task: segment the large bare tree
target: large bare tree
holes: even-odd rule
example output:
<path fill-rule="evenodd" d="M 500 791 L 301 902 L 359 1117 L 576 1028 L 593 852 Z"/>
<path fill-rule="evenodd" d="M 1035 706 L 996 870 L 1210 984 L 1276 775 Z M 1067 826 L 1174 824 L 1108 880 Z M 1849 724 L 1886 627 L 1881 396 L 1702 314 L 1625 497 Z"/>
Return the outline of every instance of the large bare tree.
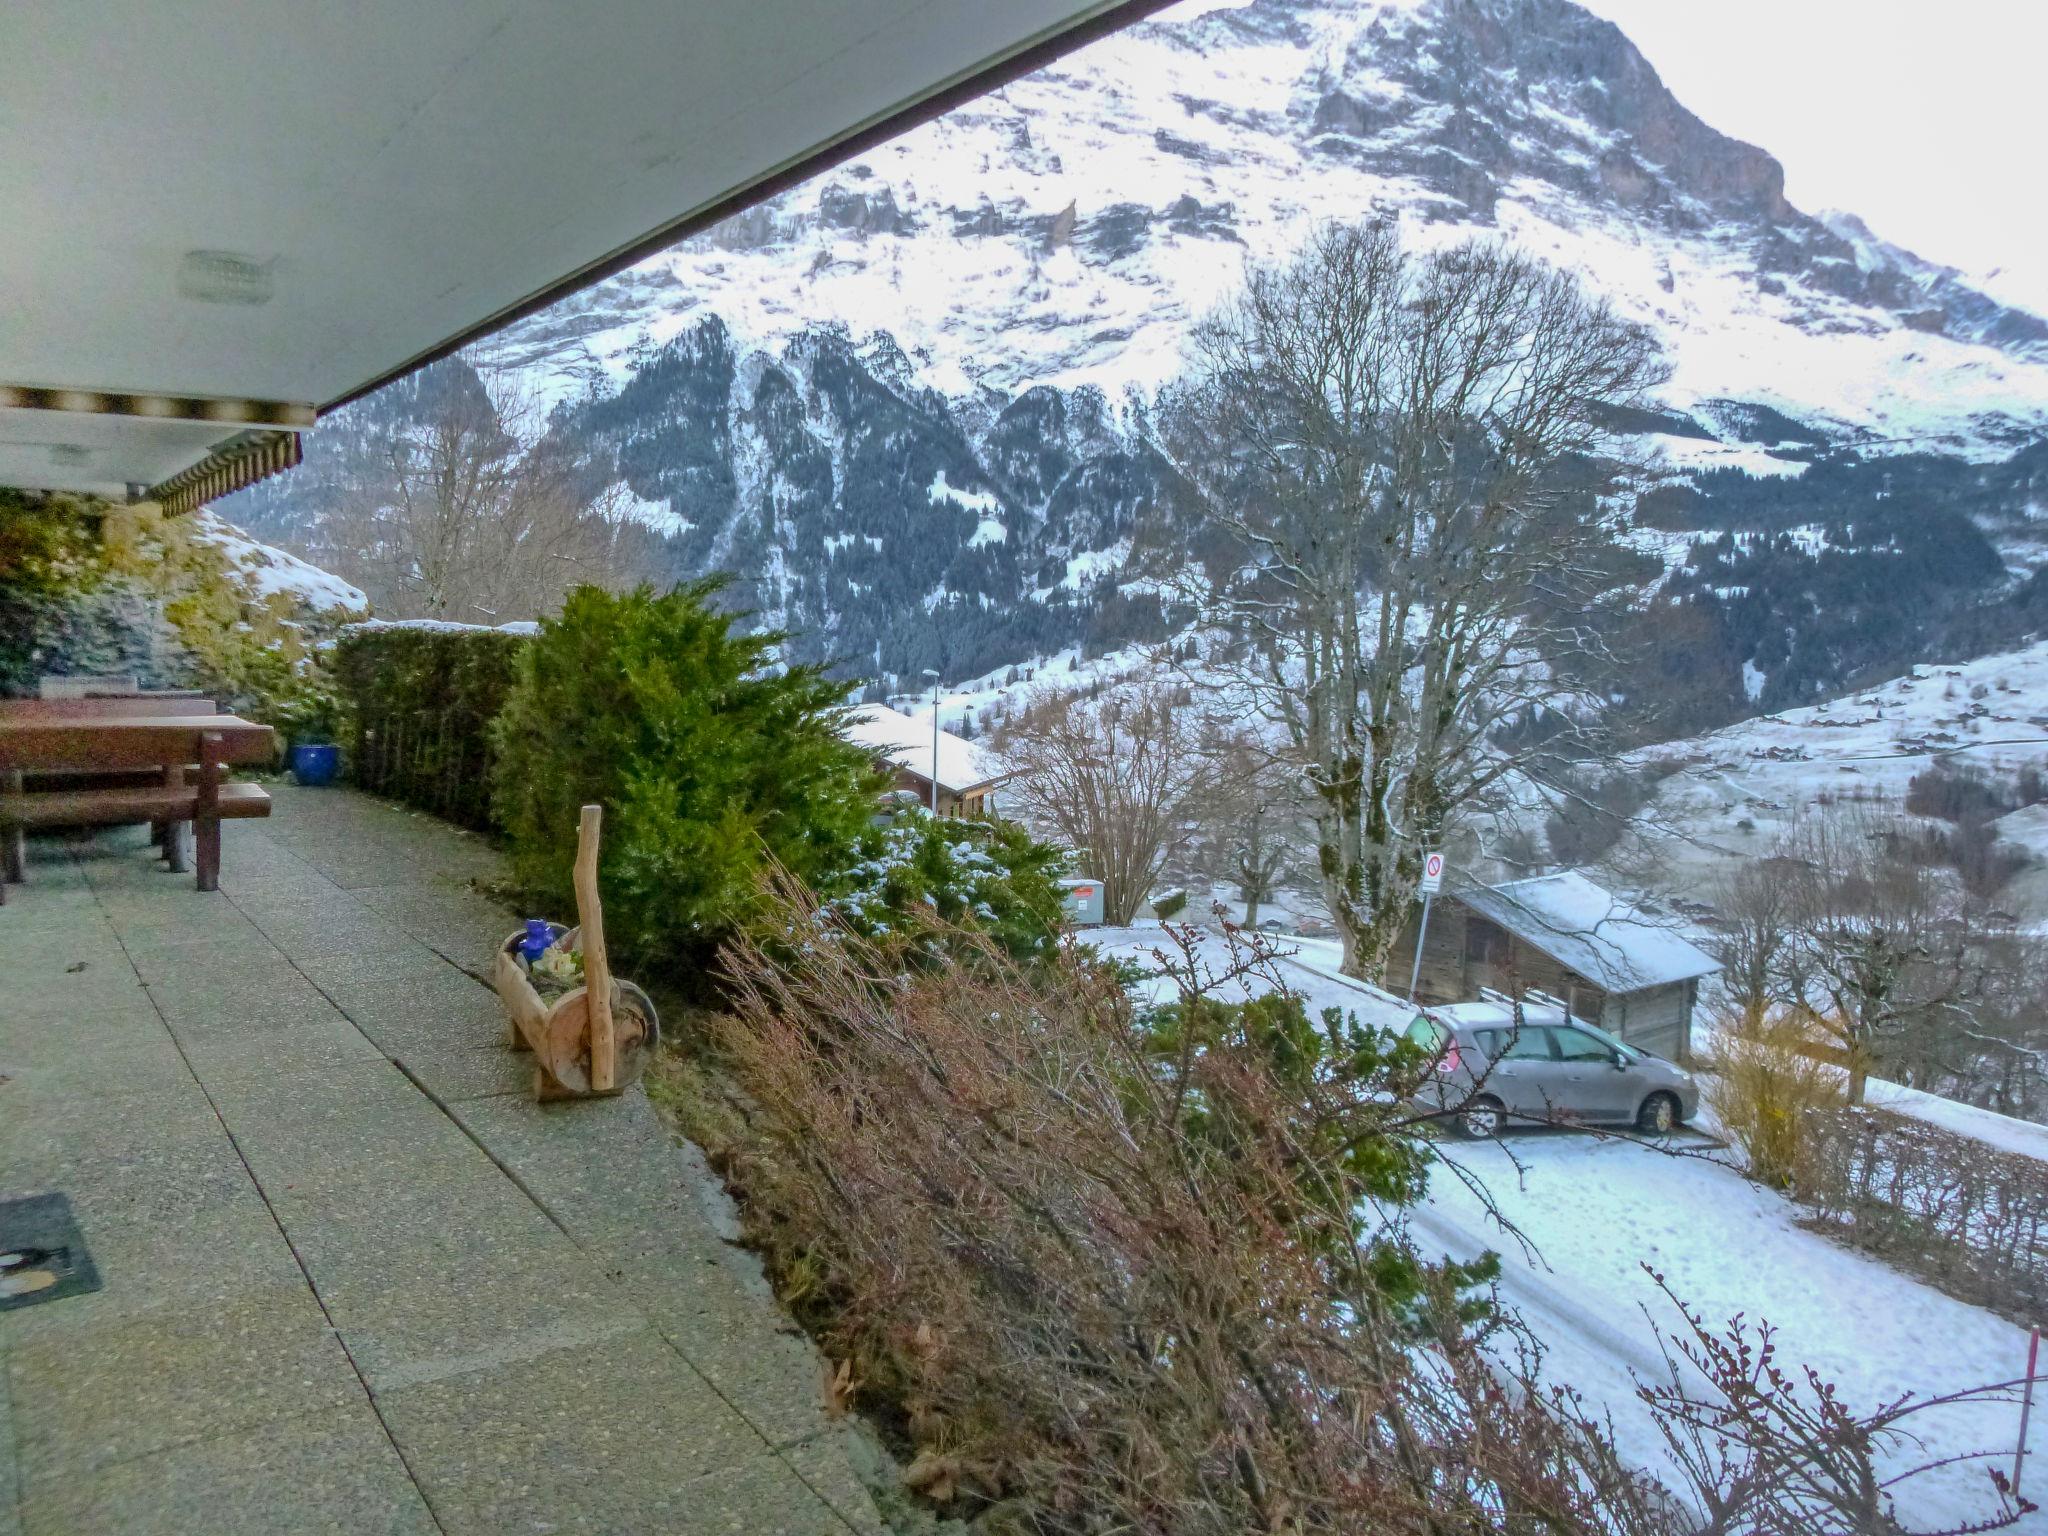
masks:
<path fill-rule="evenodd" d="M 628 586 L 657 572 L 656 540 L 650 530 L 626 517 L 618 489 L 591 492 L 570 455 L 547 437 L 540 403 L 514 372 L 477 358 L 475 370 L 451 368 L 420 380 L 411 408 L 396 428 L 376 434 L 352 460 L 322 538 L 324 562 L 364 588 L 384 617 L 493 623 L 550 613 L 576 585 Z"/>
<path fill-rule="evenodd" d="M 1582 291 L 1575 279 L 1498 243 L 1472 240 L 1417 255 L 1390 224 L 1323 226 L 1291 261 L 1252 272 L 1242 293 L 1197 328 L 1196 377 L 1169 412 L 1169 443 L 1236 547 L 1208 591 L 1219 626 L 1250 660 L 1232 674 L 1246 707 L 1277 725 L 1314 795 L 1318 867 L 1348 973 L 1376 977 L 1410 911 L 1424 851 L 1441 841 L 1452 818 L 1519 765 L 1497 727 L 1539 709 L 1576 724 L 1598 709 L 1559 680 L 1559 660 L 1590 643 L 1586 601 L 1613 580 L 1601 568 L 1627 506 L 1593 461 L 1612 408 L 1634 401 L 1658 374 L 1649 336 Z"/>
<path fill-rule="evenodd" d="M 1815 1022 L 1844 1055 L 1850 1104 L 1863 1104 L 1867 1078 L 1877 1069 L 1926 1051 L 1933 1037 L 1968 1025 L 1983 990 L 1986 950 L 1974 941 L 1964 892 L 1955 873 L 1911 856 L 1897 813 L 1865 803 L 1840 802 L 1808 813 L 1788 831 L 1772 864 L 1788 888 L 1789 955 L 1804 965 L 1803 987 Z"/>

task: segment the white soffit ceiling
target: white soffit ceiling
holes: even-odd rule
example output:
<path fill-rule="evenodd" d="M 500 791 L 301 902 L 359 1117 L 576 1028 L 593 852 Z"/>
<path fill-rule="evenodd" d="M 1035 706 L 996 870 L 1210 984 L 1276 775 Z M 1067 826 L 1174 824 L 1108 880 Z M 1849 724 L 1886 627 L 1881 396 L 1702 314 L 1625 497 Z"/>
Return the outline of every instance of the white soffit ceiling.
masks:
<path fill-rule="evenodd" d="M 286 0 L 253 7 L 238 0 L 64 0 L 0 13 L 0 324 L 0 385 L 331 406 L 533 304 L 563 293 L 848 149 L 1150 9 L 1158 0 Z M 222 425 L 10 409 L 0 413 L 0 484 L 112 491 L 159 481 L 243 430 Z"/>

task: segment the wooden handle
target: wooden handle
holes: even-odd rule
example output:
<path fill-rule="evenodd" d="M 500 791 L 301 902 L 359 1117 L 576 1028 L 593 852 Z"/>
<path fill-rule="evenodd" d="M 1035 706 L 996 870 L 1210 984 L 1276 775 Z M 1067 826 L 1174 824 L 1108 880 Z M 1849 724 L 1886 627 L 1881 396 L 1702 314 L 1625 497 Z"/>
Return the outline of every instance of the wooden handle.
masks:
<path fill-rule="evenodd" d="M 609 966 L 605 946 L 598 883 L 598 872 L 602 809 L 597 805 L 584 805 L 581 810 L 574 880 L 582 945 L 591 1059 L 590 1086 L 594 1092 L 609 1092 L 615 1087 L 616 1063 Z"/>

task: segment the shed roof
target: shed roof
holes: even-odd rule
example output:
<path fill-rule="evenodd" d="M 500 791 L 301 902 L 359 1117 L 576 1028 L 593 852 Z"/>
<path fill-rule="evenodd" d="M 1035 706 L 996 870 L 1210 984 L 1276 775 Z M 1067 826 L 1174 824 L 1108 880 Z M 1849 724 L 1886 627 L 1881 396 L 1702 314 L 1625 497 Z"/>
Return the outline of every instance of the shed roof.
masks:
<path fill-rule="evenodd" d="M 934 741 L 932 723 L 882 705 L 866 706 L 849 718 L 844 733 L 847 739 L 929 782 L 933 780 Z M 959 794 L 995 783 L 1005 775 L 976 743 L 948 731 L 938 732 L 936 783 L 949 794 Z"/>
<path fill-rule="evenodd" d="M 1668 924 L 1654 920 L 1574 870 L 1458 892 L 1455 899 L 1605 990 L 1623 993 L 1711 974 L 1721 969 L 1719 962 L 1683 938 Z"/>

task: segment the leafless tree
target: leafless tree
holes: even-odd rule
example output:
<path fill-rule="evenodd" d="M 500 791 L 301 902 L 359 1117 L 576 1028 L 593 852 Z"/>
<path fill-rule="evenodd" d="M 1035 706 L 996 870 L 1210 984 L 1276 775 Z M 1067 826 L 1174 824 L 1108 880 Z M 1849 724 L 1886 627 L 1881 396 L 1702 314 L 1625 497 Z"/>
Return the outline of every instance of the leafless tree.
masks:
<path fill-rule="evenodd" d="M 1234 885 L 1244 906 L 1243 927 L 1256 930 L 1262 908 L 1305 861 L 1308 806 L 1301 793 L 1299 775 L 1245 730 L 1220 730 L 1203 746 L 1212 759 L 1210 794 L 1200 813 L 1199 852 L 1203 873 Z"/>
<path fill-rule="evenodd" d="M 1932 1033 L 1967 1022 L 1984 983 L 1984 951 L 1972 943 L 1964 894 L 1953 874 L 1905 855 L 1896 816 L 1869 804 L 1842 802 L 1809 813 L 1787 833 L 1773 866 L 1785 885 L 1792 956 L 1806 966 L 1805 988 L 1816 1026 L 1843 1051 L 1851 1104 L 1863 1104 L 1866 1081 L 1874 1070 L 1909 1053 Z"/>
<path fill-rule="evenodd" d="M 581 484 L 572 457 L 546 437 L 540 403 L 511 370 L 484 366 L 472 375 L 452 371 L 417 390 L 418 406 L 398 429 L 378 435 L 354 461 L 322 537 L 328 564 L 369 593 L 376 611 L 386 617 L 492 623 L 532 618 L 555 609 L 570 588 L 583 584 L 623 587 L 655 574 L 655 537 L 627 516 L 617 487 L 593 495 Z"/>
<path fill-rule="evenodd" d="M 1499 726 L 1541 710 L 1572 727 L 1596 715 L 1601 701 L 1560 681 L 1559 658 L 1593 643 L 1585 618 L 1589 596 L 1613 583 L 1601 568 L 1626 506 L 1594 459 L 1610 408 L 1636 399 L 1658 374 L 1653 342 L 1564 275 L 1502 245 L 1474 240 L 1415 255 L 1390 225 L 1324 226 L 1290 262 L 1253 272 L 1242 294 L 1197 328 L 1195 378 L 1170 411 L 1169 444 L 1236 548 L 1213 564 L 1209 600 L 1219 628 L 1249 643 L 1232 679 L 1244 708 L 1276 724 L 1314 796 L 1319 869 L 1349 973 L 1377 977 L 1410 910 L 1424 852 L 1529 753 L 1501 746 Z"/>
<path fill-rule="evenodd" d="M 1016 775 L 1006 786 L 1006 797 L 1030 821 L 1080 852 L 1105 888 L 1105 920 L 1116 925 L 1131 922 L 1174 852 L 1191 838 L 1215 778 L 1214 760 L 1202 748 L 1200 722 L 1163 687 L 1118 689 L 1092 700 L 1067 694 L 1048 694 L 1034 701 L 1003 728 L 995 743 Z"/>
<path fill-rule="evenodd" d="M 1719 979 L 1742 1023 L 1755 1032 L 1777 1011 L 1798 1002 L 1803 995 L 1795 936 L 1791 930 L 1796 868 L 1777 858 L 1738 864 L 1716 875 L 1709 897 L 1717 916 L 1710 947 L 1723 968 Z"/>

